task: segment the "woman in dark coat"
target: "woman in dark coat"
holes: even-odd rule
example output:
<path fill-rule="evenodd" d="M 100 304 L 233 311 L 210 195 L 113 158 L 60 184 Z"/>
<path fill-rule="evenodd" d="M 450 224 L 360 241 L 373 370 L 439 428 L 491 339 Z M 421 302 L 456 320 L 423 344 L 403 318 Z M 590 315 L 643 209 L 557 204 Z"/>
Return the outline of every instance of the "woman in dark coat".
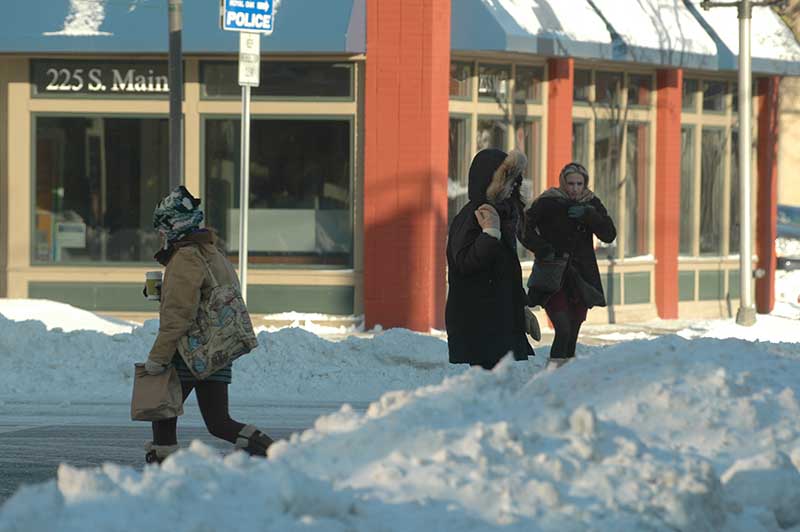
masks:
<path fill-rule="evenodd" d="M 451 363 L 467 363 L 491 370 L 507 353 L 512 352 L 515 360 L 525 360 L 534 353 L 527 339 L 524 313 L 526 300 L 521 278 L 521 269 L 516 250 L 516 240 L 521 229 L 523 205 L 519 193 L 523 170 L 527 162 L 525 155 L 515 150 L 508 154 L 498 149 L 486 149 L 479 152 L 473 160 L 469 172 L 468 202 L 454 218 L 450 227 L 447 246 L 448 276 L 449 289 L 446 307 L 446 325 L 448 336 L 449 359 Z"/>
<path fill-rule="evenodd" d="M 555 329 L 555 336 L 550 353 L 551 361 L 557 366 L 574 357 L 579 331 L 589 308 L 606 305 L 593 243 L 593 234 L 603 242 L 610 243 L 616 238 L 615 226 L 602 202 L 588 188 L 589 176 L 585 168 L 577 163 L 570 163 L 563 168 L 559 177 L 559 187 L 550 189 L 541 194 L 525 213 L 524 231 L 520 240 L 526 248 L 534 252 L 537 260 L 561 257 L 567 259 L 567 266 L 561 281 L 561 287 L 553 292 L 544 292 L 531 289 L 528 294 L 530 306 L 542 305 Z"/>

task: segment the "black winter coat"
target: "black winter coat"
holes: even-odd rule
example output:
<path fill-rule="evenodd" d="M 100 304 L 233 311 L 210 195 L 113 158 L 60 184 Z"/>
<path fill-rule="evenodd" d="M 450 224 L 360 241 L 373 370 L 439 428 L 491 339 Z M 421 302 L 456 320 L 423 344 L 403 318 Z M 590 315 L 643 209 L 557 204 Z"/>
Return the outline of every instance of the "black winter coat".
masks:
<path fill-rule="evenodd" d="M 516 250 L 516 231 L 508 216 L 502 216 L 503 211 L 513 210 L 510 204 L 500 205 L 502 238 L 498 240 L 482 230 L 474 213 L 480 205 L 492 202 L 486 198 L 486 191 L 492 177 L 491 173 L 470 170 L 469 201 L 454 218 L 450 227 L 447 246 L 448 278 L 449 287 L 445 318 L 448 337 L 449 359 L 451 363 L 469 363 L 491 368 L 511 350 L 516 360 L 525 360 L 534 353 L 526 337 L 523 309 L 527 303 L 522 283 L 521 269 Z M 518 212 L 518 224 L 522 223 L 522 213 Z M 499 166 L 502 158 L 494 166 Z"/>
<path fill-rule="evenodd" d="M 524 246 L 539 257 L 551 249 L 559 256 L 570 255 L 569 266 L 566 270 L 563 285 L 572 290 L 576 285 L 575 275 L 579 275 L 581 279 L 598 291 L 602 301 L 584 301 L 589 309 L 593 306 L 605 306 L 605 299 L 593 243 L 593 233 L 603 242 L 612 243 L 616 237 L 616 228 L 606 209 L 597 196 L 584 204 L 564 198 L 552 197 L 540 197 L 525 213 L 525 225 L 521 240 Z M 569 218 L 567 213 L 569 208 L 576 205 L 589 205 L 595 208 L 580 220 Z M 529 306 L 545 305 L 552 293 L 529 291 Z"/>

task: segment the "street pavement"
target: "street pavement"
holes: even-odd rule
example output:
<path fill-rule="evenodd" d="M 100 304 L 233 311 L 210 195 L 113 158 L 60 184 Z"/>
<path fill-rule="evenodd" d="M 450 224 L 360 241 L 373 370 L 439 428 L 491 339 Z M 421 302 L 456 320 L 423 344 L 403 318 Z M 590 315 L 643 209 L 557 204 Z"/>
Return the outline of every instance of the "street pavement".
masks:
<path fill-rule="evenodd" d="M 59 465 L 65 463 L 75 467 L 94 467 L 110 462 L 140 470 L 144 468 L 144 443 L 151 439 L 150 423 L 129 422 L 129 404 L 71 405 L 42 405 L 26 404 L 10 405 L 6 402 L 5 407 L 11 406 L 15 411 L 14 415 L 0 414 L 0 506 L 24 485 L 44 482 L 55 478 Z M 274 439 L 286 439 L 292 434 L 313 427 L 314 419 L 340 409 L 341 403 L 308 403 L 304 404 L 274 404 L 232 407 L 232 417 L 240 421 L 257 425 Z M 191 441 L 197 439 L 219 450 L 222 455 L 231 452 L 234 446 L 207 434 L 195 402 L 190 399 L 186 405 L 186 412 L 178 422 L 178 440 L 182 448 L 188 447 Z M 351 404 L 357 410 L 364 410 L 367 404 Z"/>

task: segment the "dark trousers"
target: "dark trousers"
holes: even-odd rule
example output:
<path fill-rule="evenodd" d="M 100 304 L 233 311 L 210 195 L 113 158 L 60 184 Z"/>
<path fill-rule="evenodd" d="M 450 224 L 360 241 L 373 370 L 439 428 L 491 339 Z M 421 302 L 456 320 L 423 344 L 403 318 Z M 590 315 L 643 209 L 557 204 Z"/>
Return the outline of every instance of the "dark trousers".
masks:
<path fill-rule="evenodd" d="M 245 425 L 232 419 L 229 413 L 228 384 L 222 382 L 201 381 L 192 383 L 181 382 L 184 403 L 191 392 L 195 391 L 201 413 L 209 433 L 218 438 L 235 443 L 239 432 Z M 177 445 L 177 417 L 158 421 L 152 422 L 153 440 L 154 445 Z"/>
<path fill-rule="evenodd" d="M 563 358 L 574 357 L 576 348 L 577 340 L 583 320 L 576 317 L 568 312 L 552 312 L 547 309 L 547 314 L 554 327 L 555 335 L 550 351 L 550 358 Z"/>

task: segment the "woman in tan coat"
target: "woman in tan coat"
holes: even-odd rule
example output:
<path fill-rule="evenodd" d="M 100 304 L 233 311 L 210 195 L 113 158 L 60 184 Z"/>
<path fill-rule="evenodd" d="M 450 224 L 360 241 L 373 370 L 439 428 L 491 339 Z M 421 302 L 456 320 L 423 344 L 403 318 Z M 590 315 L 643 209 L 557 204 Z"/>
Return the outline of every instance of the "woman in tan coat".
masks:
<path fill-rule="evenodd" d="M 238 285 L 238 279 L 229 261 L 216 247 L 214 233 L 199 227 L 204 215 L 199 208 L 200 200 L 193 197 L 184 186 L 178 186 L 160 202 L 153 214 L 153 227 L 161 232 L 165 245 L 154 257 L 165 269 L 161 292 L 159 331 L 144 367 L 151 374 L 159 374 L 174 364 L 180 378 L 184 401 L 194 389 L 202 416 L 210 433 L 253 455 L 265 456 L 272 439 L 255 427 L 237 422 L 229 416 L 228 386 L 233 378 L 230 365 L 202 380 L 196 379 L 177 351 L 178 342 L 194 323 L 201 300 L 207 300 L 213 287 L 213 282 L 209 277 L 206 263 L 220 285 Z M 153 441 L 146 444 L 146 461 L 159 463 L 177 449 L 177 418 L 152 422 Z"/>

